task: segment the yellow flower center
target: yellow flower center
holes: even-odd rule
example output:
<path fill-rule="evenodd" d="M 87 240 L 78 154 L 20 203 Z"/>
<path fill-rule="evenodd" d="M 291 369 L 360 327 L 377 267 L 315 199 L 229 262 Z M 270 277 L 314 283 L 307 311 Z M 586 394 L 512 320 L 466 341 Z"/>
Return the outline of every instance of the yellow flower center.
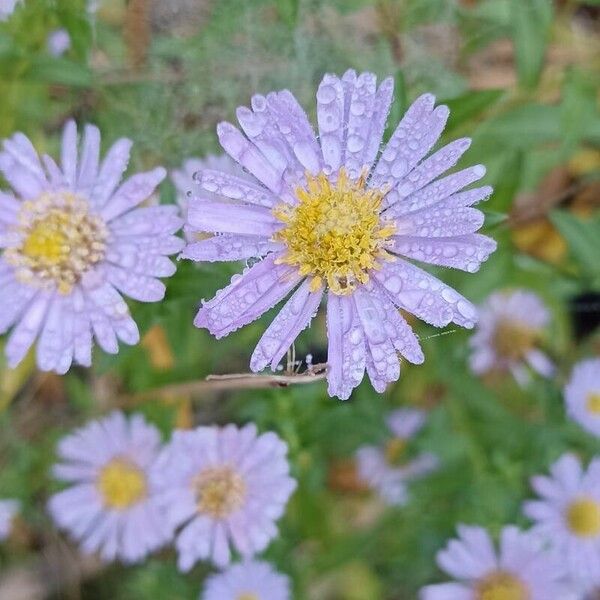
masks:
<path fill-rule="evenodd" d="M 572 532 L 578 536 L 583 537 L 595 537 L 600 535 L 600 502 L 588 497 L 583 497 L 572 502 L 567 509 L 566 517 L 568 525 Z"/>
<path fill-rule="evenodd" d="M 246 485 L 241 476 L 229 467 L 212 467 L 204 470 L 195 478 L 193 485 L 196 495 L 198 512 L 209 515 L 214 518 L 224 518 L 242 506 L 246 493 Z"/>
<path fill-rule="evenodd" d="M 600 392 L 592 392 L 587 395 L 586 406 L 588 411 L 596 415 L 600 415 Z"/>
<path fill-rule="evenodd" d="M 259 596 L 256 594 L 249 592 L 245 592 L 240 594 L 237 598 L 237 600 L 260 600 Z"/>
<path fill-rule="evenodd" d="M 534 346 L 538 336 L 537 331 L 521 323 L 506 319 L 500 321 L 496 326 L 493 339 L 493 345 L 496 352 L 500 357 L 513 360 L 518 360 L 523 359 Z"/>
<path fill-rule="evenodd" d="M 496 571 L 486 577 L 477 584 L 476 589 L 476 600 L 529 600 L 530 595 L 524 584 L 514 576 L 508 573 L 501 571 Z"/>
<path fill-rule="evenodd" d="M 296 189 L 297 205 L 279 204 L 273 210 L 274 216 L 286 225 L 272 239 L 286 244 L 286 252 L 279 262 L 297 267 L 301 276 L 310 276 L 313 292 L 325 283 L 334 294 L 343 295 L 351 293 L 357 285 L 369 282 L 369 270 L 380 268 L 380 261 L 395 259 L 385 250 L 395 230 L 395 225 L 381 218 L 380 209 L 385 190 L 367 189 L 365 175 L 354 181 L 350 180 L 344 169 L 340 169 L 337 182 L 332 183 L 324 173 L 314 176 L 307 174 L 307 186 Z"/>
<path fill-rule="evenodd" d="M 105 507 L 120 510 L 125 509 L 137 503 L 146 497 L 147 491 L 147 480 L 143 471 L 127 459 L 115 458 L 106 464 L 102 469 L 97 480 L 97 487 L 103 498 Z"/>
<path fill-rule="evenodd" d="M 6 250 L 5 257 L 8 263 L 15 267 L 18 279 L 22 282 L 48 288 L 56 287 L 60 293 L 67 294 L 89 269 L 104 258 L 107 230 L 102 218 L 89 214 L 87 202 L 69 192 L 46 193 L 35 200 L 23 202 L 19 214 L 19 222 L 14 231 L 19 239 L 18 244 Z"/>
<path fill-rule="evenodd" d="M 403 464 L 405 461 L 405 453 L 407 445 L 407 439 L 396 437 L 389 440 L 385 446 L 385 454 L 387 462 L 391 465 L 397 466 Z"/>

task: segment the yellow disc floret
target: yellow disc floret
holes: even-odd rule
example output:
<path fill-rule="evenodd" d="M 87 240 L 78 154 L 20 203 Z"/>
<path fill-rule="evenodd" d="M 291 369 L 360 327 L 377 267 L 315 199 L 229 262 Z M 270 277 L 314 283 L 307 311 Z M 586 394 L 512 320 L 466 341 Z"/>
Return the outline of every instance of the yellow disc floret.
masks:
<path fill-rule="evenodd" d="M 524 584 L 514 576 L 509 573 L 501 571 L 496 571 L 483 579 L 476 585 L 476 600 L 530 600 L 530 596 Z"/>
<path fill-rule="evenodd" d="M 212 467 L 204 469 L 195 479 L 193 485 L 197 501 L 197 508 L 199 513 L 206 514 L 214 518 L 222 518 L 226 517 L 242 506 L 246 493 L 246 486 L 244 481 L 238 473 L 228 466 L 223 467 Z"/>
<path fill-rule="evenodd" d="M 588 497 L 582 497 L 572 502 L 567 509 L 566 518 L 569 528 L 576 536 L 589 538 L 592 537 L 600 536 L 600 502 Z"/>
<path fill-rule="evenodd" d="M 88 202 L 69 192 L 46 193 L 35 200 L 23 202 L 19 215 L 19 222 L 14 231 L 17 242 L 5 251 L 6 261 L 15 267 L 16 275 L 21 282 L 44 288 L 55 288 L 62 294 L 69 293 L 85 272 L 104 258 L 107 233 L 106 226 L 100 217 L 89 213 Z"/>
<path fill-rule="evenodd" d="M 287 250 L 279 262 L 297 267 L 301 276 L 311 277 L 311 287 L 313 291 L 326 284 L 334 294 L 343 295 L 351 293 L 357 285 L 369 282 L 369 270 L 380 268 L 382 260 L 393 260 L 393 256 L 386 251 L 390 238 L 396 229 L 394 224 L 382 219 L 380 212 L 385 190 L 367 188 L 365 175 L 353 182 L 342 168 L 335 183 L 323 173 L 315 176 L 308 174 L 306 187 L 300 187 L 295 192 L 298 203 L 294 206 L 283 203 L 276 206 L 272 214 L 286 225 L 274 235 L 274 240 L 285 244 Z"/>
<path fill-rule="evenodd" d="M 390 465 L 397 466 L 401 465 L 406 462 L 406 456 L 407 440 L 400 437 L 394 437 L 389 440 L 385 446 L 385 456 L 387 461 Z"/>
<path fill-rule="evenodd" d="M 97 487 L 102 497 L 105 507 L 118 510 L 123 510 L 137 503 L 147 496 L 147 483 L 145 474 L 140 468 L 127 459 L 121 458 L 115 458 L 108 462 L 101 470 L 97 480 Z"/>
<path fill-rule="evenodd" d="M 509 319 L 503 319 L 496 326 L 493 338 L 493 346 L 496 352 L 500 357 L 511 360 L 522 360 L 534 347 L 539 335 L 537 330 L 529 327 L 520 322 L 513 321 Z"/>
<path fill-rule="evenodd" d="M 587 410 L 595 415 L 600 415 L 600 392 L 592 392 L 587 395 L 586 404 Z"/>

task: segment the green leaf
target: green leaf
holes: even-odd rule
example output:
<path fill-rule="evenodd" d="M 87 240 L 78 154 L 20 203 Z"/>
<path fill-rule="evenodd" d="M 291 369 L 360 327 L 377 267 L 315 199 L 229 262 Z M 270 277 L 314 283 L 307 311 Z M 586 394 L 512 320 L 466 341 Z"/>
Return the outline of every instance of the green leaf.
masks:
<path fill-rule="evenodd" d="M 570 69 L 567 73 L 563 87 L 562 93 L 561 114 L 562 142 L 567 153 L 571 152 L 589 132 L 600 125 L 600 116 L 598 112 L 596 100 L 597 87 L 591 75 L 577 69 Z"/>
<path fill-rule="evenodd" d="M 545 53 L 553 14 L 552 3 L 548 0 L 513 0 L 512 4 L 513 32 L 513 39 L 515 50 L 517 71 L 520 84 L 527 88 L 534 88 L 538 81 L 543 67 Z"/>
<path fill-rule="evenodd" d="M 450 114 L 447 125 L 446 131 L 449 131 L 470 120 L 479 116 L 497 102 L 504 94 L 504 90 L 496 89 L 490 89 L 491 90 L 472 91 L 455 98 L 443 101 L 450 109 Z"/>
<path fill-rule="evenodd" d="M 600 218 L 597 217 L 592 220 L 583 220 L 565 211 L 555 211 L 549 216 L 552 222 L 563 236 L 567 243 L 573 257 L 579 264 L 582 270 L 589 275 L 593 277 L 600 274 Z"/>
<path fill-rule="evenodd" d="M 35 58 L 30 65 L 24 77 L 29 80 L 41 83 L 57 84 L 78 87 L 87 87 L 91 85 L 92 81 L 92 72 L 88 67 L 73 61 L 66 58 L 58 58 L 46 56 L 40 56 Z"/>

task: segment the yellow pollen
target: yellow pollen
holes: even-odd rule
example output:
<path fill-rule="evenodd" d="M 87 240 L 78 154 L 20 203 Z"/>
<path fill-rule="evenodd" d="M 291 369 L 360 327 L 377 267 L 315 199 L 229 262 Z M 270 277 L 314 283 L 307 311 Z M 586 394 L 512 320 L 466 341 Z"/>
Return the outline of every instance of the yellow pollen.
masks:
<path fill-rule="evenodd" d="M 600 502 L 588 497 L 582 497 L 572 502 L 567 509 L 566 518 L 569 527 L 574 534 L 581 537 L 595 537 L 600 535 Z"/>
<path fill-rule="evenodd" d="M 537 331 L 521 323 L 506 319 L 500 321 L 496 326 L 493 339 L 493 345 L 495 350 L 500 357 L 512 360 L 522 360 L 534 346 L 538 336 Z"/>
<path fill-rule="evenodd" d="M 142 470 L 127 459 L 115 458 L 106 464 L 100 472 L 96 485 L 102 496 L 105 507 L 120 510 L 125 509 L 137 503 L 146 497 L 147 491 L 147 484 L 146 477 Z"/>
<path fill-rule="evenodd" d="M 530 595 L 525 585 L 518 579 L 514 576 L 503 571 L 496 571 L 487 576 L 478 583 L 476 587 L 476 600 L 530 600 Z"/>
<path fill-rule="evenodd" d="M 101 217 L 89 214 L 87 202 L 69 192 L 45 193 L 35 200 L 24 202 L 19 213 L 19 223 L 13 230 L 19 240 L 18 244 L 7 249 L 4 256 L 8 263 L 15 267 L 17 278 L 22 282 L 44 288 L 56 288 L 60 293 L 67 294 L 89 269 L 104 258 L 107 229 Z"/>
<path fill-rule="evenodd" d="M 256 594 L 249 592 L 245 592 L 238 595 L 237 600 L 260 600 L 259 596 Z"/>
<path fill-rule="evenodd" d="M 209 515 L 214 518 L 223 518 L 228 516 L 243 505 L 246 493 L 246 486 L 241 476 L 229 467 L 211 467 L 204 470 L 195 478 L 193 485 L 196 496 L 198 512 Z"/>
<path fill-rule="evenodd" d="M 298 204 L 294 206 L 282 203 L 273 208 L 273 215 L 286 225 L 273 236 L 274 240 L 285 244 L 287 250 L 279 262 L 297 267 L 300 275 L 311 277 L 311 289 L 315 291 L 326 284 L 332 292 L 339 295 L 351 294 L 357 285 L 368 283 L 370 270 L 380 268 L 382 261 L 395 259 L 386 249 L 389 245 L 389 238 L 395 233 L 395 225 L 382 218 L 380 214 L 381 203 L 386 190 L 367 188 L 365 174 L 355 181 L 350 180 L 345 170 L 340 169 L 337 181 L 333 184 L 323 172 L 315 176 L 308 174 L 306 188 L 299 187 L 295 192 Z"/>
<path fill-rule="evenodd" d="M 586 404 L 587 410 L 592 413 L 600 416 L 600 392 L 592 392 L 587 395 Z"/>
<path fill-rule="evenodd" d="M 407 440 L 396 436 L 388 441 L 385 447 L 385 454 L 387 462 L 391 465 L 397 466 L 402 464 L 406 461 L 406 457 L 405 453 L 407 444 Z"/>

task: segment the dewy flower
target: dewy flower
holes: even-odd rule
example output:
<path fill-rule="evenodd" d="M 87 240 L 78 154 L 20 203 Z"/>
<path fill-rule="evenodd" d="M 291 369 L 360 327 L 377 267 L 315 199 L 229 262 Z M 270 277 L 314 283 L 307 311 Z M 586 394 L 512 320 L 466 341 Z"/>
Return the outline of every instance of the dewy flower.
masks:
<path fill-rule="evenodd" d="M 373 446 L 364 446 L 358 449 L 356 457 L 358 474 L 359 478 L 379 493 L 382 498 L 390 505 L 403 505 L 407 500 L 407 481 L 424 475 L 436 468 L 438 461 L 436 457 L 429 453 L 422 453 L 412 457 L 407 454 L 407 447 L 410 441 L 424 425 L 427 415 L 421 410 L 407 408 L 394 411 L 387 417 L 387 424 L 391 435 L 383 447 Z"/>
<path fill-rule="evenodd" d="M 209 155 L 203 159 L 197 158 L 189 158 L 183 162 L 181 169 L 176 169 L 171 172 L 171 178 L 175 186 L 177 194 L 177 202 L 186 221 L 188 209 L 189 199 L 198 187 L 195 176 L 205 169 L 216 170 L 238 176 L 246 179 L 250 179 L 241 167 L 226 154 L 220 155 Z M 189 231 L 187 225 L 184 230 L 186 234 L 186 239 L 190 244 L 197 241 L 197 235 Z M 212 200 L 217 200 L 219 196 L 208 192 L 204 192 L 202 197 Z M 184 249 L 183 257 L 187 257 Z"/>
<path fill-rule="evenodd" d="M 71 48 L 71 39 L 69 33 L 63 28 L 54 30 L 48 35 L 47 42 L 47 47 L 50 54 L 56 57 L 60 57 Z"/>
<path fill-rule="evenodd" d="M 137 344 L 140 333 L 121 294 L 143 302 L 153 302 L 164 298 L 165 285 L 156 278 L 171 276 L 176 269 L 167 256 L 181 250 L 184 241 L 173 235 L 182 226 L 176 206 L 135 207 L 150 197 L 165 176 L 163 167 L 134 175 L 118 186 L 128 163 L 131 141 L 123 138 L 114 144 L 103 161 L 99 162 L 100 134 L 96 126 L 86 125 L 80 156 L 78 160 L 76 125 L 71 120 L 64 129 L 60 167 L 46 154 L 41 160 L 27 137 L 19 133 L 5 141 L 0 157 L 0 170 L 14 190 L 14 194 L 0 192 L 0 248 L 4 249 L 0 262 L 0 334 L 13 327 L 5 348 L 9 366 L 14 367 L 22 360 L 37 338 L 37 364 L 41 370 L 65 373 L 73 361 L 85 366 L 91 365 L 92 335 L 105 352 L 118 353 L 118 339 L 127 344 Z"/>
<path fill-rule="evenodd" d="M 281 517 L 290 496 L 297 485 L 289 475 L 286 444 L 273 432 L 257 435 L 256 427 L 251 424 L 241 428 L 231 425 L 224 427 L 200 427 L 192 431 L 178 431 L 160 456 L 153 473 L 153 479 L 162 493 L 161 497 L 171 523 L 174 527 L 183 526 L 176 540 L 180 569 L 187 572 L 198 560 L 209 559 L 219 566 L 227 565 L 231 558 L 230 545 L 246 559 L 262 551 L 277 534 L 275 521 Z"/>
<path fill-rule="evenodd" d="M 458 527 L 459 539 L 450 541 L 447 548 L 438 553 L 437 562 L 441 569 L 457 580 L 457 582 L 437 584 L 424 587 L 420 593 L 420 600 L 558 600 L 564 597 L 562 593 L 563 589 L 560 579 L 562 573 L 555 555 L 531 534 L 522 532 L 514 526 L 503 527 L 500 537 L 499 551 L 497 551 L 487 531 L 480 527 L 462 525 Z"/>
<path fill-rule="evenodd" d="M 470 340 L 472 351 L 470 362 L 472 370 L 477 374 L 497 371 L 502 372 L 509 371 L 522 386 L 528 381 L 527 365 L 543 376 L 548 377 L 554 373 L 554 364 L 537 346 L 544 328 L 550 320 L 550 315 L 540 298 L 533 293 L 523 290 L 517 290 L 513 292 L 498 292 L 489 296 L 481 308 L 479 314 L 480 318 L 477 330 Z"/>
<path fill-rule="evenodd" d="M 532 477 L 532 486 L 542 499 L 534 501 L 529 501 L 524 504 L 524 513 L 535 522 L 533 531 L 543 536 L 553 544 L 568 569 L 568 573 L 575 583 L 588 581 L 596 574 L 600 572 L 600 458 L 595 458 L 588 467 L 587 471 L 583 471 L 579 459 L 573 455 L 565 454 L 550 469 L 551 477 L 539 476 Z"/>
<path fill-rule="evenodd" d="M 585 360 L 575 365 L 571 377 L 564 390 L 564 395 L 567 409 L 569 416 L 592 434 L 600 437 L 600 358 Z"/>
<path fill-rule="evenodd" d="M 149 472 L 160 450 L 160 433 L 139 414 L 128 418 L 118 411 L 107 417 L 90 423 L 64 438 L 59 444 L 58 453 L 63 462 L 54 466 L 54 473 L 57 478 L 70 483 L 71 487 L 52 496 L 48 504 L 49 511 L 57 525 L 66 530 L 79 542 L 86 553 L 98 552 L 104 561 L 119 559 L 128 563 L 139 562 L 151 552 L 172 540 L 173 529 L 169 527 L 157 500 L 157 496 L 149 477 Z"/>
<path fill-rule="evenodd" d="M 247 561 L 230 567 L 222 573 L 213 575 L 208 578 L 205 585 L 201 600 L 291 600 L 289 578 L 275 571 L 270 564 L 259 561 Z"/>
<path fill-rule="evenodd" d="M 14 11 L 16 7 L 22 0 L 0 0 L 0 22 L 5 21 L 11 16 Z"/>
<path fill-rule="evenodd" d="M 0 541 L 6 539 L 10 534 L 12 527 L 13 520 L 19 509 L 19 501 L 3 499 L 0 502 Z"/>
<path fill-rule="evenodd" d="M 188 227 L 217 235 L 186 249 L 186 256 L 198 261 L 231 260 L 262 258 L 201 307 L 194 322 L 220 338 L 253 321 L 290 294 L 294 293 L 260 339 L 249 366 L 256 372 L 270 365 L 274 370 L 294 340 L 314 316 L 325 293 L 327 297 L 328 371 L 329 393 L 345 400 L 362 380 L 365 368 L 378 392 L 399 377 L 398 352 L 411 362 L 422 363 L 423 355 L 418 340 L 397 309 L 403 309 L 440 328 L 452 322 L 470 328 L 476 321 L 476 308 L 454 290 L 411 263 L 406 258 L 474 272 L 496 247 L 495 241 L 475 233 L 483 225 L 483 213 L 471 207 L 491 194 L 490 186 L 460 191 L 483 176 L 486 169 L 479 164 L 438 179 L 455 164 L 470 145 L 470 139 L 459 139 L 425 158 L 440 136 L 449 114 L 447 106 L 434 107 L 434 97 L 428 93 L 415 100 L 378 158 L 378 154 L 392 98 L 393 82 L 390 77 L 377 86 L 374 74 L 349 71 L 341 78 L 326 74 L 317 91 L 318 138 L 296 98 L 286 90 L 252 98 L 251 108 L 241 107 L 236 113 L 245 135 L 230 123 L 221 123 L 216 129 L 223 149 L 256 178 L 254 184 L 218 171 L 204 170 L 199 177 L 203 189 L 229 199 L 221 202 L 197 197 L 190 202 Z"/>

